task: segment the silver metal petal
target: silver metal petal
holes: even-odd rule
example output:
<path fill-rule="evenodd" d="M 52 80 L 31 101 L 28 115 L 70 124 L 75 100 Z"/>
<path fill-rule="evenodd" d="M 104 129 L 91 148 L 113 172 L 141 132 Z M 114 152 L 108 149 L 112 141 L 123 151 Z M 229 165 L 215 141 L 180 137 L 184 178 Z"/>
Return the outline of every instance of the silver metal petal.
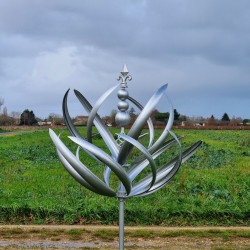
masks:
<path fill-rule="evenodd" d="M 81 177 L 78 173 L 69 163 L 63 156 L 60 152 L 61 151 L 57 150 L 57 153 L 61 162 L 65 168 L 73 178 L 86 188 L 96 193 L 101 194 L 96 189 Z"/>
<path fill-rule="evenodd" d="M 179 168 L 174 172 L 172 172 L 177 164 L 181 164 L 178 162 L 179 157 L 174 158 L 172 161 L 165 165 L 158 171 L 157 176 L 156 185 L 150 189 L 147 193 L 144 193 L 136 195 L 134 196 L 145 196 L 153 193 L 157 191 L 167 184 L 172 178 L 175 175 Z M 189 148 L 182 153 L 182 158 L 181 163 L 182 163 L 192 156 L 199 148 L 201 146 L 202 142 L 200 141 L 198 141 Z M 132 191 L 131 194 L 132 196 Z"/>
<path fill-rule="evenodd" d="M 156 178 L 156 166 L 153 158 L 146 148 L 141 144 L 137 141 L 130 137 L 124 134 L 120 134 L 120 137 L 124 139 L 126 141 L 130 143 L 142 152 L 151 166 L 152 173 L 151 184 L 149 185 L 153 186 L 155 182 Z"/>
<path fill-rule="evenodd" d="M 183 151 L 182 162 L 183 163 L 187 160 L 199 149 L 202 144 L 202 141 L 198 141 L 194 144 L 184 152 Z"/>
<path fill-rule="evenodd" d="M 131 182 L 126 172 L 117 161 L 116 161 L 103 151 L 94 145 L 90 143 L 87 141 L 83 140 L 80 138 L 69 136 L 70 139 L 75 142 L 75 143 L 93 154 L 106 165 L 115 173 L 123 184 L 126 190 L 128 196 L 129 192 L 130 194 L 131 188 Z"/>
<path fill-rule="evenodd" d="M 99 191 L 98 192 L 103 194 L 104 195 L 115 197 L 116 195 L 117 194 L 102 181 L 87 168 L 84 164 L 80 162 L 77 158 L 63 143 L 55 133 L 53 130 L 49 129 L 49 134 L 57 149 L 62 155 L 76 171 L 82 178 L 88 182 L 91 186 L 95 186 L 95 189 Z"/>
<path fill-rule="evenodd" d="M 132 182 L 139 174 L 140 174 L 149 163 L 147 159 L 143 158 L 135 160 L 131 165 L 132 166 L 129 171 L 128 174 Z M 162 148 L 161 148 L 152 155 L 153 159 L 155 159 L 164 152 L 172 146 L 177 143 L 175 139 L 171 139 L 173 140 L 168 141 L 163 144 Z M 177 138 L 180 139 L 181 137 Z"/>
<path fill-rule="evenodd" d="M 149 117 L 147 121 L 148 126 L 149 130 L 150 140 L 149 138 L 149 143 L 148 147 L 151 147 L 152 143 L 153 145 L 154 137 L 154 128 L 153 123 L 150 117 Z M 143 110 L 143 106 L 137 101 L 131 97 L 129 96 L 128 95 L 128 100 L 132 102 L 134 104 L 141 110 Z"/>
<path fill-rule="evenodd" d="M 161 86 L 150 99 L 145 106 L 135 121 L 128 133 L 128 136 L 132 137 L 133 139 L 137 140 L 146 122 L 150 116 L 155 107 L 158 103 L 164 94 L 167 88 L 167 84 L 166 84 L 162 86 Z M 124 142 L 119 153 L 118 157 L 118 161 L 120 164 L 124 164 L 127 158 L 129 153 L 131 150 L 133 146 L 128 142 Z"/>
<path fill-rule="evenodd" d="M 171 174 L 169 171 L 169 175 L 168 173 L 167 177 L 164 181 L 164 177 L 162 177 L 161 183 L 156 184 L 156 186 L 151 188 L 147 193 L 140 195 L 137 196 L 145 196 L 153 193 L 157 191 L 163 187 L 171 180 L 178 170 L 177 168 L 177 171 Z M 196 143 L 186 151 L 185 152 L 185 156 L 182 158 L 186 157 L 185 158 L 184 162 L 186 160 L 193 155 L 198 148 L 199 148 L 202 143 L 203 142 L 199 142 L 197 143 Z M 175 166 L 177 163 L 176 161 Z M 182 160 L 181 163 L 183 162 Z M 178 164 L 180 164 L 179 162 Z"/>
<path fill-rule="evenodd" d="M 100 134 L 105 142 L 111 153 L 113 157 L 113 158 L 117 159 L 119 150 L 119 147 L 109 130 L 108 130 L 106 126 L 102 121 L 99 115 L 97 113 L 93 122 Z M 74 90 L 75 94 L 87 112 L 91 112 L 92 107 L 85 97 L 78 91 L 76 90 Z"/>
<path fill-rule="evenodd" d="M 113 93 L 114 91 L 120 84 L 117 84 L 117 85 L 111 88 L 104 93 L 97 101 L 91 110 L 87 123 L 87 140 L 90 142 L 92 142 L 92 130 L 93 122 L 95 118 L 100 107 L 103 103 L 109 96 L 109 95 Z"/>
<path fill-rule="evenodd" d="M 131 194 L 131 196 L 144 196 L 148 194 L 153 192 L 153 190 L 157 189 L 158 186 L 166 185 L 169 181 L 175 174 L 178 170 L 180 166 L 182 157 L 181 145 L 178 139 L 174 133 L 170 131 L 168 132 L 173 136 L 177 143 L 179 147 L 179 155 L 177 159 L 174 164 L 170 167 L 170 165 L 162 169 L 168 172 L 163 175 L 162 177 L 161 172 L 163 170 L 159 170 L 157 171 L 156 182 L 154 186 L 150 187 L 149 182 L 151 174 L 146 177 L 143 179 L 133 187 Z"/>
<path fill-rule="evenodd" d="M 169 118 L 167 123 L 161 135 L 157 140 L 152 146 L 149 150 L 151 154 L 155 152 L 155 151 L 159 149 L 159 148 L 166 138 L 173 124 L 174 120 L 174 111 L 173 106 L 171 102 L 167 96 L 166 94 L 166 96 L 169 102 L 171 107 L 170 112 Z"/>
<path fill-rule="evenodd" d="M 68 94 L 70 89 L 68 89 L 64 96 L 62 106 L 63 115 L 65 124 L 72 135 L 78 137 L 82 137 L 77 130 L 73 124 L 70 116 L 68 111 L 67 100 Z"/>

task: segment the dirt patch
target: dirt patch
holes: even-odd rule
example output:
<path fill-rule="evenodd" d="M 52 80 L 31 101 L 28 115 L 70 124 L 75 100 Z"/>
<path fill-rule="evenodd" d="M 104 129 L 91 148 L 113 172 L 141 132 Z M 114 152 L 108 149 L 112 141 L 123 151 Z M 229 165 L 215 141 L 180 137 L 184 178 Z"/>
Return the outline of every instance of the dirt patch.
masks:
<path fill-rule="evenodd" d="M 167 227 L 125 227 L 125 249 L 132 249 L 136 250 L 143 249 L 185 249 L 189 250 L 208 249 L 221 250 L 244 249 L 250 249 L 250 228 L 246 227 L 189 227 L 181 228 L 175 227 L 171 228 Z M 54 249 L 112 249 L 118 249 L 118 227 L 98 226 L 18 226 L 13 225 L 9 226 L 0 226 L 0 249 L 15 249 Z"/>

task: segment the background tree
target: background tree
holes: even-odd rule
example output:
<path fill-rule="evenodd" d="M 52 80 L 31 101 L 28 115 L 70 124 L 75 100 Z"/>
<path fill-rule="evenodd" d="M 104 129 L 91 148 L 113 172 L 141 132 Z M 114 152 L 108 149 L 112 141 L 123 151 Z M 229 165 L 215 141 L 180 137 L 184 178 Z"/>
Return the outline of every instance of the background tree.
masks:
<path fill-rule="evenodd" d="M 180 124 L 179 118 L 180 116 L 180 112 L 179 114 L 175 108 L 174 111 L 174 125 L 176 125 Z"/>
<path fill-rule="evenodd" d="M 245 119 L 241 122 L 243 122 L 243 125 L 249 125 L 250 123 L 250 119 Z"/>
<path fill-rule="evenodd" d="M 230 119 L 227 113 L 224 113 L 222 117 L 221 121 L 230 121 Z"/>
<path fill-rule="evenodd" d="M 162 112 L 156 111 L 154 115 L 156 121 L 165 122 L 166 122 L 169 117 L 169 113 L 167 112 Z"/>
<path fill-rule="evenodd" d="M 216 125 L 216 120 L 214 116 L 215 115 L 211 115 L 211 117 L 207 119 L 206 123 L 207 123 L 208 126 L 212 126 Z"/>
<path fill-rule="evenodd" d="M 153 114 L 153 117 L 151 117 L 153 121 L 154 120 L 159 122 L 163 122 L 165 123 L 169 118 L 169 114 L 170 116 L 169 112 L 160 112 L 156 109 L 152 114 Z M 180 114 L 180 112 L 179 114 L 175 108 L 174 110 L 174 118 L 175 124 L 179 122 Z"/>
<path fill-rule="evenodd" d="M 32 125 L 37 124 L 37 121 L 34 114 L 32 110 L 30 111 L 27 109 L 25 109 L 21 115 L 20 120 L 20 125 Z"/>
<path fill-rule="evenodd" d="M 227 113 L 224 113 L 221 120 L 222 121 L 222 125 L 228 125 L 230 121 L 230 119 Z"/>
<path fill-rule="evenodd" d="M 180 116 L 180 112 L 179 114 L 175 108 L 174 111 L 174 121 L 178 121 Z"/>

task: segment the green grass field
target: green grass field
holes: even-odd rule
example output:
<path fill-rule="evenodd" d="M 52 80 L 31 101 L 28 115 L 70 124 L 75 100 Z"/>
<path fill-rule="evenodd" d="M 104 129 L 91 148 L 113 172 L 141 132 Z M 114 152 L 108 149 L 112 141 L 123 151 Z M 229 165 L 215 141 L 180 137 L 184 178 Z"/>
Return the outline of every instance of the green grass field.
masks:
<path fill-rule="evenodd" d="M 174 130 L 178 136 L 185 135 L 182 144 L 184 149 L 198 140 L 203 140 L 203 145 L 183 166 L 167 187 L 147 197 L 127 199 L 125 206 L 125 224 L 130 225 L 179 225 L 183 226 L 192 225 L 250 225 L 250 131 L 196 130 Z M 40 131 L 28 134 L 0 136 L 0 223 L 45 223 L 118 224 L 118 203 L 116 199 L 99 196 L 83 188 L 68 174 L 59 161 L 48 133 Z M 102 173 L 103 167 L 95 165 L 94 161 L 85 158 L 84 163 L 98 174 Z M 97 137 L 93 142 L 99 146 L 105 148 L 101 139 Z M 61 136 L 66 143 L 67 131 Z M 75 147 L 67 141 L 68 146 L 74 151 Z M 159 159 L 163 161 L 167 159 Z"/>

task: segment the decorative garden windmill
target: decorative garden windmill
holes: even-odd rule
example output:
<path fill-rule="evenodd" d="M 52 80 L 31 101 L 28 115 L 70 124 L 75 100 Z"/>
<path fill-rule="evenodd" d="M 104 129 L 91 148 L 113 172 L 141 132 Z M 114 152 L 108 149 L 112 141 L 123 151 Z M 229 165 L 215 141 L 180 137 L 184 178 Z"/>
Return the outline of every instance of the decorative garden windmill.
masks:
<path fill-rule="evenodd" d="M 67 100 L 69 89 L 66 93 L 63 100 L 63 114 L 66 125 L 72 136 L 68 138 L 79 146 L 75 155 L 69 150 L 55 133 L 50 129 L 50 136 L 56 147 L 59 158 L 62 163 L 69 173 L 82 185 L 86 188 L 98 194 L 117 198 L 119 201 L 119 250 L 124 249 L 124 201 L 128 198 L 136 196 L 146 196 L 157 191 L 166 185 L 177 172 L 182 162 L 186 160 L 195 153 L 201 144 L 201 140 L 197 142 L 186 151 L 182 152 L 179 138 L 170 130 L 173 124 L 174 118 L 174 111 L 172 105 L 166 95 L 167 83 L 160 87 L 151 97 L 144 107 L 137 101 L 130 96 L 127 90 L 127 81 L 132 79 L 125 64 L 118 79 L 121 83 L 107 90 L 97 101 L 93 107 L 84 96 L 78 91 L 74 90 L 76 96 L 84 108 L 89 114 L 86 131 L 86 139 L 81 136 L 73 124 L 70 118 L 67 106 Z M 116 140 L 97 113 L 103 102 L 119 87 L 117 94 L 119 99 L 118 104 L 118 111 L 115 117 L 115 122 L 121 129 Z M 162 98 L 166 98 L 171 106 L 169 118 L 164 129 L 159 137 L 155 139 L 154 126 L 150 117 L 156 106 Z M 89 157 L 104 165 L 103 180 L 93 174 L 84 163 L 80 161 L 79 152 L 82 148 Z M 157 166 L 155 159 L 164 154 L 174 145 L 178 145 L 179 151 L 178 156 L 161 166 Z M 109 150 L 108 154 L 93 144 L 92 139 L 93 135 L 92 130 L 93 125 L 95 126 Z M 125 128 L 130 122 L 130 116 L 128 112 L 129 102 L 137 107 L 141 112 L 125 134 Z M 149 137 L 147 147 L 138 141 L 146 135 L 141 133 L 147 125 Z M 116 188 L 111 187 L 110 178 L 112 172 L 119 178 L 119 183 Z M 137 180 L 140 173 L 147 168 L 151 169 L 150 174 Z M 137 149 L 141 154 L 135 159 L 130 159 L 132 149 Z M 172 139 L 166 140 L 169 135 Z"/>

